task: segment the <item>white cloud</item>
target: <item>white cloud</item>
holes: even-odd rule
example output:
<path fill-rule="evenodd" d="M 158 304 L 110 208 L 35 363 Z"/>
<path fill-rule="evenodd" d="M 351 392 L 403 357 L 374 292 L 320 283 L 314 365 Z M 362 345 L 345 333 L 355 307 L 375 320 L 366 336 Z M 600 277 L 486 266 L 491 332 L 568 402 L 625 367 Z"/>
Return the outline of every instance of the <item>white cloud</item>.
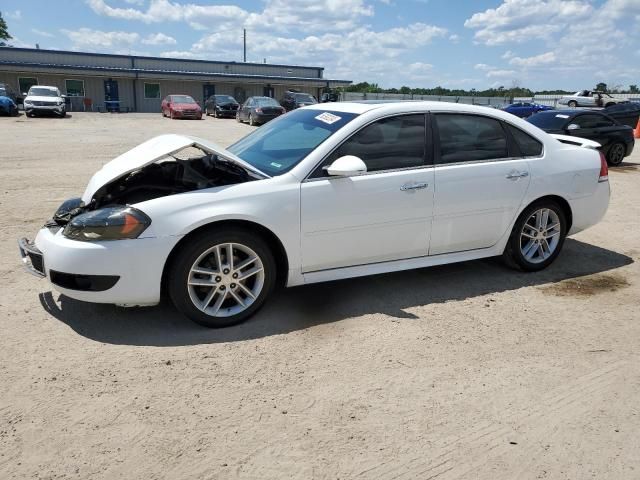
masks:
<path fill-rule="evenodd" d="M 497 45 L 509 43 L 520 43 L 537 38 L 548 38 L 551 34 L 561 30 L 571 23 L 579 22 L 583 19 L 593 14 L 593 8 L 589 2 L 580 0 L 505 0 L 500 6 L 494 9 L 488 9 L 483 12 L 476 13 L 464 22 L 464 26 L 476 30 L 474 37 L 477 42 L 488 45 Z"/>
<path fill-rule="evenodd" d="M 513 65 L 525 67 L 536 67 L 555 63 L 557 60 L 556 54 L 552 51 L 550 51 L 545 53 L 534 56 L 522 58 L 517 56 L 510 59 L 509 63 Z"/>
<path fill-rule="evenodd" d="M 373 16 L 374 8 L 365 4 L 363 0 L 266 0 L 263 10 L 259 12 L 250 12 L 236 5 L 202 5 L 190 3 L 183 4 L 169 0 L 151 0 L 146 9 L 113 7 L 105 0 L 86 0 L 91 9 L 99 15 L 126 20 L 135 20 L 151 23 L 175 21 L 185 22 L 195 29 L 203 29 L 208 21 L 227 22 L 239 29 L 243 26 L 259 30 L 270 30 L 287 31 L 291 30 L 306 31 L 343 30 L 354 28 L 360 18 Z"/>
<path fill-rule="evenodd" d="M 12 12 L 7 12 L 6 15 L 7 19 L 16 20 L 21 20 L 22 18 L 22 14 L 20 10 L 16 10 Z"/>
<path fill-rule="evenodd" d="M 149 34 L 146 38 L 142 39 L 142 44 L 153 45 L 173 45 L 177 44 L 176 39 L 170 36 L 166 35 L 162 33 L 158 33 L 154 34 Z"/>
<path fill-rule="evenodd" d="M 84 48 L 92 50 L 99 49 L 125 47 L 129 47 L 138 43 L 140 39 L 139 34 L 134 32 L 112 31 L 108 32 L 86 28 L 81 28 L 75 31 L 64 29 L 60 31 L 69 38 L 73 43 L 73 48 Z"/>
<path fill-rule="evenodd" d="M 40 36 L 50 38 L 52 38 L 56 36 L 48 32 L 34 28 L 32 28 L 31 31 L 33 33 Z"/>
<path fill-rule="evenodd" d="M 248 15 L 246 11 L 234 5 L 211 5 L 181 4 L 165 0 L 150 0 L 149 6 L 146 11 L 134 8 L 111 7 L 105 0 L 87 0 L 88 5 L 98 14 L 109 17 L 127 20 L 138 20 L 149 23 L 168 21 L 191 21 L 208 19 L 213 20 L 244 18 Z"/>
<path fill-rule="evenodd" d="M 502 77 L 500 78 L 507 77 L 511 77 L 517 74 L 517 72 L 513 70 L 503 70 L 497 69 L 499 70 L 492 70 L 487 72 L 486 76 L 489 78 Z"/>

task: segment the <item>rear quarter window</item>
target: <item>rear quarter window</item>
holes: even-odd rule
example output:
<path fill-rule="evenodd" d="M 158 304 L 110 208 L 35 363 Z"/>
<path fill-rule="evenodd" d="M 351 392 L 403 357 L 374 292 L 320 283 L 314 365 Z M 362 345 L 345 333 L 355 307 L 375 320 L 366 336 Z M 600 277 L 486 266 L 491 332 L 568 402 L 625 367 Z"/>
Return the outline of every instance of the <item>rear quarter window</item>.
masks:
<path fill-rule="evenodd" d="M 536 157 L 542 155 L 543 146 L 541 142 L 532 136 L 516 127 L 507 124 L 507 127 L 520 150 L 523 157 Z"/>

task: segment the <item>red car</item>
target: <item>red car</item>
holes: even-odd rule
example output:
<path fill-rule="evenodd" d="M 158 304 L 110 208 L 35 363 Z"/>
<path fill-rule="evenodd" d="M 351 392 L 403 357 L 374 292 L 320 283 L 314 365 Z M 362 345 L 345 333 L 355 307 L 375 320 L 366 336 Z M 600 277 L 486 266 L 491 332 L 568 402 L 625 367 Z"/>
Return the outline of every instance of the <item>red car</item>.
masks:
<path fill-rule="evenodd" d="M 161 109 L 163 117 L 167 116 L 173 119 L 177 118 L 202 119 L 202 110 L 200 106 L 191 96 L 185 95 L 169 95 L 164 98 L 161 105 Z"/>

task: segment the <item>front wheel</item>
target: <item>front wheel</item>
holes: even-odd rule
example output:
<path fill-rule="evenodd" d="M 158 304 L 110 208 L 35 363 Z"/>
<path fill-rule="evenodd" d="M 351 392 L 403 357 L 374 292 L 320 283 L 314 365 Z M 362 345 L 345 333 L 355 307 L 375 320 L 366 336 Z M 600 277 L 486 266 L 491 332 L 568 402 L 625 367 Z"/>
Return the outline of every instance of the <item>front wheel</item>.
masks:
<path fill-rule="evenodd" d="M 567 231 L 567 223 L 564 211 L 556 202 L 549 200 L 534 203 L 525 209 L 519 217 L 514 226 L 503 255 L 508 264 L 526 271 L 539 271 L 550 265 L 560 253 Z"/>
<path fill-rule="evenodd" d="M 569 101 L 568 103 L 568 107 L 574 108 L 578 106 L 577 102 L 575 101 Z"/>
<path fill-rule="evenodd" d="M 254 126 L 256 125 L 254 120 L 252 114 L 249 114 L 249 124 L 250 126 Z"/>
<path fill-rule="evenodd" d="M 176 308 L 193 321 L 206 327 L 217 328 L 229 326 L 242 322 L 255 313 L 264 303 L 274 287 L 276 278 L 276 266 L 273 255 L 266 242 L 260 237 L 247 231 L 238 229 L 224 229 L 206 233 L 181 247 L 170 268 L 169 275 L 169 294 Z"/>

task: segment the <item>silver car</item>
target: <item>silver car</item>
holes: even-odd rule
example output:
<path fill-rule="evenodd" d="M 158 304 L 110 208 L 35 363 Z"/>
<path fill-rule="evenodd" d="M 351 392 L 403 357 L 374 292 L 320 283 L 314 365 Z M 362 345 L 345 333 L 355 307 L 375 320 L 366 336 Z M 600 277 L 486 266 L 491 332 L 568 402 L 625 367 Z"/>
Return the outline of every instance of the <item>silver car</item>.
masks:
<path fill-rule="evenodd" d="M 571 107 L 608 107 L 617 104 L 629 101 L 625 99 L 617 99 L 607 93 L 587 90 L 582 91 L 579 91 L 571 95 L 563 97 L 558 101 L 559 104 Z"/>

